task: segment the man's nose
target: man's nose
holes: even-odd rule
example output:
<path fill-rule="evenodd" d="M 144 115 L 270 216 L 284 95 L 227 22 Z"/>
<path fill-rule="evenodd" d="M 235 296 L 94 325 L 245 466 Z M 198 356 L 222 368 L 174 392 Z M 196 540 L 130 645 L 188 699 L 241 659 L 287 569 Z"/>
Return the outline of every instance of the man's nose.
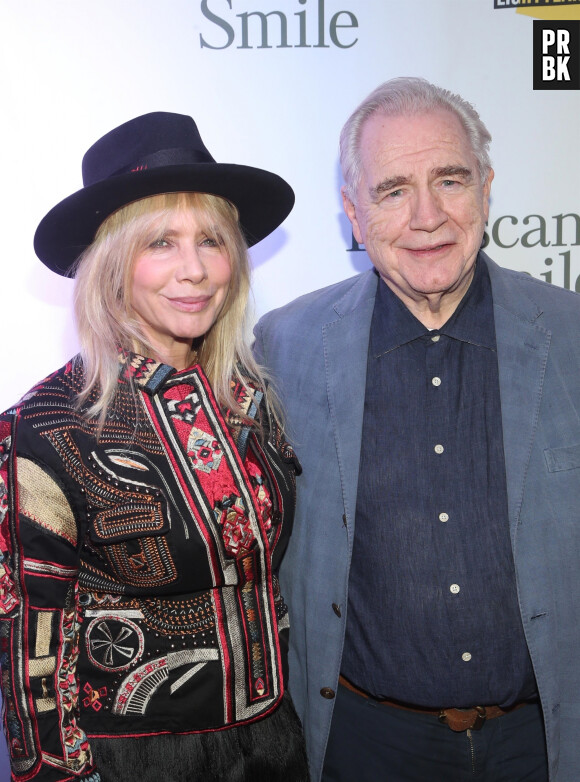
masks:
<path fill-rule="evenodd" d="M 411 229 L 433 232 L 449 219 L 443 208 L 438 195 L 429 188 L 425 188 L 415 193 L 411 207 L 412 211 L 409 225 Z"/>

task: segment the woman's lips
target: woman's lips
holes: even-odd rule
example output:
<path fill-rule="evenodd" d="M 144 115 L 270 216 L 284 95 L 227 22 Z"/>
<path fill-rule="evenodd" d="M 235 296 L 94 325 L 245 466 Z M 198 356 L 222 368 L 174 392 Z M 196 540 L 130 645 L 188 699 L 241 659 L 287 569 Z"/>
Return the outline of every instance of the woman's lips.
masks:
<path fill-rule="evenodd" d="M 211 295 L 200 297 L 166 297 L 170 304 L 177 309 L 184 312 L 198 312 L 204 309 L 210 301 Z"/>

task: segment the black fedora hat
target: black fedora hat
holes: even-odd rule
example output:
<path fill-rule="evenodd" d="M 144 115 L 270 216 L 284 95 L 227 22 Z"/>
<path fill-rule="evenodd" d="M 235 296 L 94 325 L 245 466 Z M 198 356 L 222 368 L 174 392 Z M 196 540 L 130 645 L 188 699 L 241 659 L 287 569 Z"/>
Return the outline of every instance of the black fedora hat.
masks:
<path fill-rule="evenodd" d="M 67 275 L 79 255 L 92 242 L 99 227 L 106 218 L 121 207 L 145 197 L 164 193 L 188 191 L 208 193 L 228 199 L 237 207 L 241 226 L 249 246 L 266 237 L 287 217 L 294 204 L 294 191 L 282 178 L 268 171 L 244 165 L 217 163 L 204 145 L 194 120 L 189 116 L 165 112 L 153 112 L 133 119 L 109 132 L 88 149 L 83 159 L 82 170 L 84 187 L 57 204 L 41 221 L 35 234 L 34 249 L 41 261 L 58 274 Z"/>

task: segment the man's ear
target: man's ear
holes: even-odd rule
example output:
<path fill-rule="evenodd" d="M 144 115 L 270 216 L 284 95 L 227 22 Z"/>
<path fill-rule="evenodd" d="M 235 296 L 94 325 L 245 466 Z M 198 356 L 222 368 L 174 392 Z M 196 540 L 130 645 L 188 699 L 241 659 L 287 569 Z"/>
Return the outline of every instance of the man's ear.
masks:
<path fill-rule="evenodd" d="M 346 186 L 344 184 L 341 188 L 341 192 L 344 210 L 351 223 L 354 239 L 360 244 L 364 244 L 356 214 L 356 206 L 347 194 Z"/>
<path fill-rule="evenodd" d="M 489 215 L 489 206 L 491 187 L 492 182 L 494 178 L 494 172 L 491 168 L 483 185 L 484 209 L 485 218 L 487 222 Z"/>

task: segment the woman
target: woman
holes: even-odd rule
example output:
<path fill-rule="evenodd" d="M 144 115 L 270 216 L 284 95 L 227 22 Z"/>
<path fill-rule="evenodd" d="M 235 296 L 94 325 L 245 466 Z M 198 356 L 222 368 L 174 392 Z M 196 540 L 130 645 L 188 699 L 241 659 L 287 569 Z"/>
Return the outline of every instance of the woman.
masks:
<path fill-rule="evenodd" d="M 2 685 L 13 780 L 132 780 L 303 780 L 308 779 L 300 725 L 284 687 L 288 621 L 276 574 L 291 529 L 297 461 L 281 430 L 277 406 L 243 338 L 249 274 L 246 248 L 275 230 L 293 207 L 293 190 L 275 174 L 248 167 L 215 163 L 189 116 L 153 112 L 116 128 L 93 145 L 83 160 L 84 188 L 57 205 L 41 222 L 34 239 L 38 257 L 57 274 L 75 274 L 75 309 L 82 353 L 41 383 L 0 419 L 1 513 L 0 605 Z"/>

